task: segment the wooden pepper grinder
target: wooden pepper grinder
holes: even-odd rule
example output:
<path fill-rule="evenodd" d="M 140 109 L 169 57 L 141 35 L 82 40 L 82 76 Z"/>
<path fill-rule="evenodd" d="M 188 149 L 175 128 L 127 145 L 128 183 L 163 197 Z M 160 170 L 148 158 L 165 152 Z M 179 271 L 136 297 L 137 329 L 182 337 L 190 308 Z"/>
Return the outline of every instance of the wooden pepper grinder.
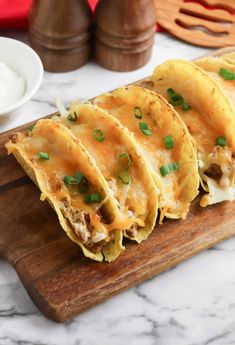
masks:
<path fill-rule="evenodd" d="M 154 36 L 156 25 L 156 12 L 153 0 L 100 0 L 96 8 L 95 15 L 95 34 L 96 38 L 95 43 L 95 55 L 97 62 L 106 68 L 117 71 L 131 71 L 139 68 L 147 63 L 151 56 L 152 48 L 154 40 Z"/>
<path fill-rule="evenodd" d="M 90 29 L 92 17 L 92 13 L 87 0 L 33 0 L 29 16 L 29 37 L 30 43 L 34 50 L 38 53 L 42 60 L 45 70 L 53 72 L 67 72 L 78 68 L 85 64 L 89 57 L 90 51 Z"/>

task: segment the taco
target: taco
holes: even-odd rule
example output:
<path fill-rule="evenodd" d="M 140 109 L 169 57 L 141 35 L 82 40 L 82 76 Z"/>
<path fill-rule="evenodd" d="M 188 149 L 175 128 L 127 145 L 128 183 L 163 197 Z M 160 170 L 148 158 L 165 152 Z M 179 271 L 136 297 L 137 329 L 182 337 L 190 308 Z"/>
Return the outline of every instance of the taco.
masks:
<path fill-rule="evenodd" d="M 48 119 L 44 119 L 37 122 L 34 128 L 25 134 L 21 133 L 14 134 L 6 145 L 9 154 L 12 153 L 29 176 L 38 186 L 42 193 L 41 200 L 47 199 L 57 214 L 62 227 L 70 239 L 77 243 L 82 249 L 85 256 L 98 261 L 102 261 L 104 253 L 106 261 L 112 261 L 120 254 L 123 249 L 122 242 L 122 233 L 121 229 L 113 228 L 112 223 L 114 223 L 119 211 L 108 185 L 96 163 L 78 139 L 65 127 L 54 121 Z"/>
<path fill-rule="evenodd" d="M 229 52 L 227 53 L 226 53 L 220 56 L 223 60 L 231 64 L 235 65 L 235 52 Z"/>
<path fill-rule="evenodd" d="M 235 64 L 230 63 L 224 59 L 223 60 L 223 56 L 219 57 L 209 57 L 200 59 L 195 61 L 195 65 L 196 64 L 207 72 L 209 75 L 211 77 L 218 83 L 222 90 L 228 98 L 230 102 L 231 102 L 233 107 L 235 107 Z"/>
<path fill-rule="evenodd" d="M 113 223 L 109 225 L 116 229 L 123 229 L 126 236 L 133 240 L 140 242 L 148 237 L 156 222 L 158 207 L 158 197 L 159 191 L 156 187 L 145 161 L 139 152 L 137 143 L 126 128 L 122 126 L 119 121 L 95 105 L 89 104 L 80 104 L 72 103 L 68 112 L 67 116 L 54 117 L 53 120 L 62 124 L 69 128 L 74 135 L 80 140 L 86 149 L 96 162 L 108 185 L 118 209 L 118 214 Z"/>
<path fill-rule="evenodd" d="M 198 193 L 199 179 L 198 174 L 196 153 L 192 143 L 191 138 L 184 124 L 172 107 L 159 95 L 146 89 L 135 86 L 127 86 L 119 89 L 109 94 L 102 95 L 94 99 L 94 103 L 118 119 L 122 124 L 128 128 L 139 144 L 142 155 L 146 160 L 149 168 L 157 187 L 160 188 L 159 202 L 160 216 L 160 224 L 164 217 L 173 218 L 186 218 L 191 201 L 195 198 Z"/>
<path fill-rule="evenodd" d="M 235 176 L 235 163 L 234 159 L 235 149 L 235 119 L 234 108 L 216 81 L 211 78 L 208 73 L 193 63 L 181 60 L 171 60 L 162 64 L 155 69 L 154 73 L 150 79 L 152 89 L 161 94 L 173 105 L 186 125 L 194 141 L 197 150 L 199 170 L 202 186 L 207 193 L 202 197 L 200 202 L 201 206 L 205 206 L 226 200 L 231 201 L 235 199 L 235 188 L 234 184 Z"/>

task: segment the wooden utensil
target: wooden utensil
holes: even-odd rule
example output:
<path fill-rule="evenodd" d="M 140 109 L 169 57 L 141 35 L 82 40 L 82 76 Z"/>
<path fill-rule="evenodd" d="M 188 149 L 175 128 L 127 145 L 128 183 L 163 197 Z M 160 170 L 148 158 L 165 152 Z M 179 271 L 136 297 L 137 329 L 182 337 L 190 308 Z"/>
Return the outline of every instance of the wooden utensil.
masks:
<path fill-rule="evenodd" d="M 42 60 L 45 70 L 52 72 L 67 72 L 78 68 L 85 64 L 88 59 L 90 52 L 90 40 L 91 10 L 87 1 L 85 0 L 34 0 L 29 15 L 29 37 L 30 43 L 33 48 L 38 53 Z"/>
<path fill-rule="evenodd" d="M 157 11 L 157 19 L 159 24 L 175 36 L 183 40 L 196 45 L 210 47 L 221 47 L 235 45 L 235 0 L 163 0 L 165 1 L 155 0 L 155 4 Z"/>
<path fill-rule="evenodd" d="M 95 57 L 98 63 L 108 69 L 119 71 L 130 71 L 139 68 L 147 63 L 150 58 L 154 39 L 156 21 L 155 10 L 153 0 L 100 0 L 96 8 L 95 15 L 95 21 L 96 25 L 95 32 Z"/>
<path fill-rule="evenodd" d="M 201 251 L 211 247 L 220 242 L 235 235 L 235 202 L 224 202 L 205 208 L 201 208 L 196 199 L 186 220 L 167 220 L 150 235 L 149 239 L 138 245 L 130 241 L 126 242 L 126 250 L 118 259 L 111 263 L 98 263 L 84 257 L 79 247 L 66 236 L 60 226 L 56 215 L 47 202 L 39 202 L 40 193 L 38 189 L 25 174 L 13 156 L 8 156 L 4 146 L 10 135 L 15 132 L 27 129 L 31 123 L 0 135 L 0 255 L 7 259 L 15 269 L 32 300 L 43 314 L 50 319 L 61 322 L 125 290 L 170 268 Z M 147 82 L 143 80 L 135 83 L 141 86 Z M 221 55 L 220 49 L 216 55 Z"/>

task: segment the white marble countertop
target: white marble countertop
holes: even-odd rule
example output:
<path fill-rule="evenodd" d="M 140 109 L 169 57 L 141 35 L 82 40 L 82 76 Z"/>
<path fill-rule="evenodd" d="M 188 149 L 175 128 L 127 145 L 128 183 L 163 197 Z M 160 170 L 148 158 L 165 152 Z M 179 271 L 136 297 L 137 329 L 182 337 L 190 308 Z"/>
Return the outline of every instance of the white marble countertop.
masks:
<path fill-rule="evenodd" d="M 235 237 L 213 248 L 198 255 L 170 270 L 84 313 L 72 320 L 63 324 L 57 324 L 44 318 L 32 303 L 13 269 L 4 261 L 0 259 L 0 345 L 109 345 L 221 345 L 235 344 Z M 34 98 L 19 112 L 19 116 L 9 121 L 0 122 L 0 132 L 4 131 L 45 115 L 55 110 L 54 103 L 55 98 L 58 94 L 65 104 L 75 99 L 82 98 L 88 98 L 150 75 L 156 65 L 165 60 L 172 58 L 181 58 L 192 59 L 207 53 L 209 50 L 192 46 L 174 39 L 165 34 L 156 34 L 153 55 L 150 62 L 143 68 L 130 73 L 118 73 L 105 70 L 93 62 L 89 63 L 81 69 L 68 73 L 59 74 L 45 73 L 43 83 Z M 7 36 L 27 41 L 27 35 L 23 32 L 0 32 L 1 36 Z"/>

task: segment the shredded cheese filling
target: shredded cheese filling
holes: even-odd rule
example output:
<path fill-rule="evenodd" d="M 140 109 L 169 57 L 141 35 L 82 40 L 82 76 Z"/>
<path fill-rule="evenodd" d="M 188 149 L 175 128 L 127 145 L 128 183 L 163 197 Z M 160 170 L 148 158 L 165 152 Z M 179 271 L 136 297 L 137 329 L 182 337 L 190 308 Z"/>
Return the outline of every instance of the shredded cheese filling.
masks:
<path fill-rule="evenodd" d="M 223 147 L 216 146 L 212 153 L 207 154 L 203 153 L 198 153 L 199 172 L 202 182 L 203 187 L 208 193 L 201 198 L 200 205 L 203 207 L 223 201 L 227 200 L 231 201 L 235 200 L 235 163 L 231 150 L 227 147 L 221 148 Z M 217 176 L 209 176 L 214 173 L 216 169 L 221 171 L 217 172 Z M 210 171 L 211 167 L 212 169 L 211 173 Z"/>

